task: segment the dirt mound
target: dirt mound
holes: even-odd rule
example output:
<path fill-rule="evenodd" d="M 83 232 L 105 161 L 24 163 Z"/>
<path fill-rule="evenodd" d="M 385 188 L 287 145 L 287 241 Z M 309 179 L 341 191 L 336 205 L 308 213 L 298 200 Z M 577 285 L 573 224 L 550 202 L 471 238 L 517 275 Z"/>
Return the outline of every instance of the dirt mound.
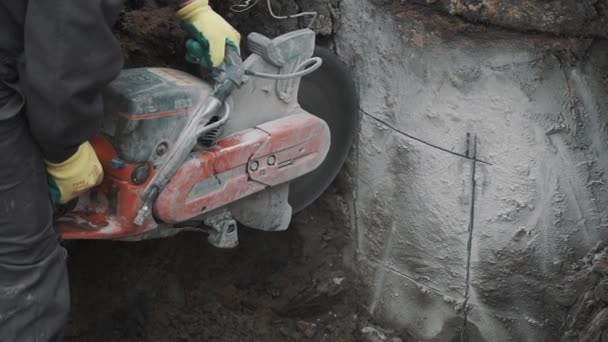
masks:
<path fill-rule="evenodd" d="M 123 11 L 116 25 L 114 31 L 121 43 L 125 60 L 125 67 L 169 67 L 184 70 L 189 67 L 184 60 L 185 50 L 184 44 L 186 36 L 183 30 L 179 27 L 179 23 L 175 13 L 175 9 L 170 7 L 154 8 L 144 7 L 140 9 Z"/>

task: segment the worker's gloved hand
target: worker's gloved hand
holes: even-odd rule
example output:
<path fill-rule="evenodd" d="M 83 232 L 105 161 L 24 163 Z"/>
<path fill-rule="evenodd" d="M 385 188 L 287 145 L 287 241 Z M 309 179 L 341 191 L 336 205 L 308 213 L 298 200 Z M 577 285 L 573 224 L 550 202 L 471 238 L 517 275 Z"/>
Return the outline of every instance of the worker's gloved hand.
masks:
<path fill-rule="evenodd" d="M 46 161 L 48 177 L 49 191 L 53 204 L 65 204 L 85 191 L 95 186 L 100 184 L 103 178 L 103 170 L 94 150 L 88 141 L 79 146 L 77 152 L 64 162 L 58 163 L 54 163 Z"/>
<path fill-rule="evenodd" d="M 188 62 L 199 64 L 204 68 L 209 69 L 220 66 L 224 62 L 226 44 L 233 45 L 238 51 L 241 37 L 239 33 L 227 22 L 209 6 L 209 0 L 193 0 L 178 11 L 177 14 L 182 20 L 182 26 L 191 38 L 186 41 L 186 47 L 187 51 L 186 58 Z"/>

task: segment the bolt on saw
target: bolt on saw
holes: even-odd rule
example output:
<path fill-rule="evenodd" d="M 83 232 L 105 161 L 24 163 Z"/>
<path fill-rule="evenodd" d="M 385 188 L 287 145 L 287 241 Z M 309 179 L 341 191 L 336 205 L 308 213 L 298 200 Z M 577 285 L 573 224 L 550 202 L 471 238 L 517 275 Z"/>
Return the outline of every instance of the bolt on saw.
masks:
<path fill-rule="evenodd" d="M 163 68 L 137 68 L 123 70 L 104 92 L 105 110 L 101 133 L 90 140 L 106 174 L 102 183 L 59 210 L 54 222 L 63 239 L 100 239 L 133 241 L 171 236 L 184 231 L 199 231 L 207 233 L 209 242 L 220 249 L 238 246 L 238 225 L 268 231 L 281 231 L 288 228 L 292 215 L 312 203 L 332 182 L 345 160 L 358 124 L 358 106 L 356 91 L 347 69 L 329 50 L 316 46 L 315 32 L 302 28 L 271 39 L 256 33 L 248 35 L 247 44 L 250 54 L 244 61 L 235 48 L 227 45 L 226 61 L 210 82 L 178 70 Z"/>

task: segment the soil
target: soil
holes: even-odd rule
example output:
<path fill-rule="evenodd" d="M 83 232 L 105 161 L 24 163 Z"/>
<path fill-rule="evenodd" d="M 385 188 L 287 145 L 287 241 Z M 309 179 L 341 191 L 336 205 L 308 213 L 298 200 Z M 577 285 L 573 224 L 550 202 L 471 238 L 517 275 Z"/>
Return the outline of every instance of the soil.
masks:
<path fill-rule="evenodd" d="M 219 250 L 208 244 L 203 234 L 184 233 L 173 238 L 130 243 L 83 241 L 72 242 L 68 247 L 70 254 L 69 265 L 72 293 L 72 313 L 65 341 L 356 341 L 361 339 L 361 330 L 369 325 L 367 319 L 357 300 L 357 285 L 348 271 L 343 268 L 342 253 L 345 242 L 345 221 L 335 213 L 341 211 L 336 205 L 337 195 L 330 194 L 308 209 L 296 216 L 289 231 L 270 233 L 240 228 L 240 246 L 233 250 Z"/>
<path fill-rule="evenodd" d="M 186 34 L 179 26 L 174 7 L 153 8 L 130 5 L 121 15 L 114 29 L 115 34 L 121 43 L 126 68 L 137 67 L 169 67 L 181 70 L 187 70 L 191 68 L 184 60 Z"/>

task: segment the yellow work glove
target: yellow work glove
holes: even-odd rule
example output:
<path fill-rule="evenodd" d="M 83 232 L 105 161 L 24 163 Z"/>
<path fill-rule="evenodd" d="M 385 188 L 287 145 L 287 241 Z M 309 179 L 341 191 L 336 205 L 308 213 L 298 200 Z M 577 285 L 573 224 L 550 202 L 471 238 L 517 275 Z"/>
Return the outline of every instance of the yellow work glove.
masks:
<path fill-rule="evenodd" d="M 56 163 L 45 161 L 47 166 L 49 193 L 54 204 L 65 204 L 80 194 L 93 187 L 100 184 L 103 178 L 103 170 L 93 148 L 88 141 L 79 146 L 77 152 L 64 162 Z"/>
<path fill-rule="evenodd" d="M 182 26 L 191 38 L 186 41 L 186 60 L 191 63 L 200 64 L 203 68 L 208 69 L 220 66 L 224 60 L 226 43 L 234 46 L 238 52 L 241 36 L 235 29 L 210 7 L 208 0 L 193 0 L 176 13 L 182 21 Z"/>

